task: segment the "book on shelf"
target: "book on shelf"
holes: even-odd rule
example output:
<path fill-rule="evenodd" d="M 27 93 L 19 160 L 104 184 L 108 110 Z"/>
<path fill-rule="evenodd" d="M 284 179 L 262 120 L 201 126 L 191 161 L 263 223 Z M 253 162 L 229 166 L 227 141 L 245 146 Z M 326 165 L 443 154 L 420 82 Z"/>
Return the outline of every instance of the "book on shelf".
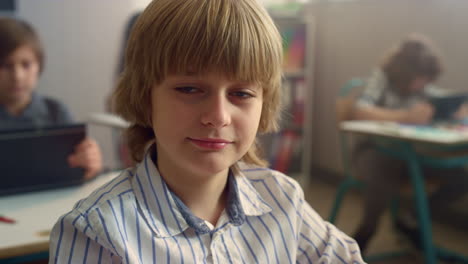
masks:
<path fill-rule="evenodd" d="M 299 127 L 303 125 L 304 121 L 304 114 L 306 90 L 306 84 L 304 79 L 285 79 L 283 82 L 283 95 L 282 97 L 283 109 L 281 127 L 281 129 L 287 129 L 292 126 Z"/>
<path fill-rule="evenodd" d="M 306 84 L 303 78 L 295 82 L 294 96 L 292 114 L 294 118 L 293 119 L 293 123 L 296 125 L 303 125 L 304 123 L 304 112 L 305 104 L 306 88 Z"/>
<path fill-rule="evenodd" d="M 280 141 L 278 146 L 278 150 L 274 158 L 273 169 L 283 172 L 287 172 L 287 170 L 291 161 L 292 151 L 292 147 L 294 143 L 295 139 L 295 133 L 288 131 L 286 131 L 281 134 Z"/>
<path fill-rule="evenodd" d="M 274 20 L 277 24 L 283 39 L 283 50 L 284 54 L 283 69 L 284 73 L 282 86 L 283 92 L 281 100 L 283 105 L 282 118 L 280 122 L 280 131 L 276 133 L 263 136 L 259 139 L 270 165 L 270 168 L 280 171 L 287 174 L 294 173 L 302 173 L 303 167 L 302 161 L 305 149 L 304 145 L 305 125 L 305 106 L 307 102 L 306 61 L 307 23 L 298 17 Z"/>
<path fill-rule="evenodd" d="M 280 30 L 280 32 L 283 38 L 284 46 L 284 61 L 283 67 L 285 71 L 289 73 L 300 72 L 303 70 L 305 63 L 305 53 L 306 33 L 305 26 L 300 24 L 298 25 L 288 26 Z"/>
<path fill-rule="evenodd" d="M 270 162 L 270 168 L 286 173 L 288 172 L 298 156 L 300 156 L 301 148 L 301 135 L 293 131 L 288 130 L 276 135 L 272 143 Z"/>

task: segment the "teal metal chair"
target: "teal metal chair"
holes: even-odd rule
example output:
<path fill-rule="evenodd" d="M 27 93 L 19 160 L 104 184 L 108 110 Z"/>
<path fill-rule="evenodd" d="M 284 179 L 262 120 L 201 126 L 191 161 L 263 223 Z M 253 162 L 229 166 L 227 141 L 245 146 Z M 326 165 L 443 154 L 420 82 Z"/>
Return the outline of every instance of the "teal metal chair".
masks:
<path fill-rule="evenodd" d="M 348 148 L 349 143 L 345 134 L 345 133 L 338 128 L 343 166 L 343 171 L 345 178 L 339 186 L 329 219 L 329 222 L 333 223 L 336 221 L 337 215 L 345 195 L 351 188 L 363 188 L 363 183 L 352 175 L 351 171 L 350 160 Z M 351 113 L 355 97 L 359 95 L 360 89 L 365 85 L 364 81 L 358 78 L 354 78 L 349 81 L 340 89 L 338 98 L 336 104 L 337 123 L 351 119 Z"/>
<path fill-rule="evenodd" d="M 348 138 L 345 132 L 342 131 L 338 128 L 340 146 L 341 150 L 344 179 L 339 186 L 335 198 L 329 218 L 329 223 L 335 223 L 341 206 L 346 194 L 352 189 L 360 189 L 365 188 L 365 183 L 353 175 L 350 162 L 351 160 L 350 155 Z M 365 84 L 363 80 L 359 78 L 354 78 L 349 81 L 340 89 L 336 105 L 337 122 L 338 124 L 343 121 L 350 120 L 355 99 L 360 93 Z M 367 262 L 371 262 L 400 257 L 408 253 L 407 251 L 400 251 L 396 252 L 391 252 L 368 256 L 364 256 Z M 396 219 L 398 203 L 395 199 L 391 206 L 392 216 L 393 220 Z"/>
<path fill-rule="evenodd" d="M 462 255 L 444 248 L 439 247 L 434 244 L 432 233 L 432 227 L 430 213 L 425 186 L 425 182 L 421 167 L 424 165 L 435 168 L 450 168 L 465 167 L 468 163 L 468 152 L 454 156 L 446 154 L 452 153 L 461 149 L 468 150 L 468 144 L 452 146 L 443 146 L 435 144 L 424 144 L 425 154 L 422 154 L 415 149 L 415 145 L 411 142 L 405 141 L 395 141 L 395 147 L 390 148 L 388 147 L 380 147 L 380 151 L 385 153 L 395 158 L 401 159 L 407 162 L 409 170 L 410 179 L 414 194 L 414 202 L 415 202 L 420 230 L 420 238 L 422 242 L 422 247 L 424 255 L 425 263 L 430 264 L 435 264 L 440 259 L 454 262 L 455 263 L 468 263 L 468 257 Z"/>
<path fill-rule="evenodd" d="M 421 165 L 430 166 L 437 168 L 447 168 L 462 167 L 468 165 L 468 154 L 454 157 L 427 155 L 423 155 L 416 151 L 412 142 L 394 139 L 380 138 L 386 144 L 379 144 L 379 151 L 398 159 L 402 159 L 408 163 L 410 178 L 417 210 L 419 226 L 420 225 L 422 246 L 424 255 L 425 263 L 432 264 L 436 263 L 437 259 L 441 259 L 453 261 L 457 263 L 468 263 L 468 258 L 454 252 L 441 248 L 435 246 L 433 242 L 431 220 L 429 211 L 424 179 L 421 170 Z M 344 174 L 345 178 L 338 188 L 336 196 L 329 219 L 331 223 L 335 222 L 340 208 L 345 195 L 351 188 L 365 188 L 365 184 L 361 181 L 353 176 L 351 170 L 347 138 L 345 132 L 339 130 Z M 349 120 L 349 115 L 352 109 L 354 103 L 354 99 L 359 93 L 359 87 L 363 87 L 365 83 L 362 79 L 355 78 L 347 82 L 340 91 L 337 103 L 337 112 L 338 122 Z M 449 153 L 463 149 L 468 150 L 468 145 L 463 145 L 448 147 L 442 147 L 438 145 L 425 144 L 426 152 Z M 366 261 L 371 262 L 391 258 L 400 257 L 408 253 L 408 251 L 393 252 L 385 253 L 365 257 Z M 398 197 L 395 198 L 391 205 L 391 213 L 393 222 L 395 222 L 398 209 Z"/>

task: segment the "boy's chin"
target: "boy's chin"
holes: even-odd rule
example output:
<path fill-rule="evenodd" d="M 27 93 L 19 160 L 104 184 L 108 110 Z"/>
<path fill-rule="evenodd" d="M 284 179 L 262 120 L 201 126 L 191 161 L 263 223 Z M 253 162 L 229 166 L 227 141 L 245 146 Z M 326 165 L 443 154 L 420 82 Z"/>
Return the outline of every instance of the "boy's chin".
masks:
<path fill-rule="evenodd" d="M 201 177 L 211 177 L 217 175 L 224 174 L 222 173 L 227 173 L 232 165 L 231 163 L 224 161 L 203 161 L 201 162 L 197 162 L 193 164 L 192 165 L 192 173 L 199 175 Z"/>
<path fill-rule="evenodd" d="M 28 100 L 30 98 L 31 94 L 31 92 L 21 91 L 14 91 L 7 95 L 9 101 L 12 102 L 17 103 L 21 103 Z"/>

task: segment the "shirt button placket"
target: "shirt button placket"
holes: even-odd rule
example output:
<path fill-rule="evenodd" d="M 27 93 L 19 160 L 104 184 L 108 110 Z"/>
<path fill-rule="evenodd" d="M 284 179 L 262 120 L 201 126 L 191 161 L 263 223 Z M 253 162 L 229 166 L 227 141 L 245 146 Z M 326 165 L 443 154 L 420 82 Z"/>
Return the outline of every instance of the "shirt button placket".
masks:
<path fill-rule="evenodd" d="M 211 249 L 213 261 L 213 263 L 221 264 L 228 263 L 224 260 L 223 256 L 222 247 L 223 246 L 221 240 L 219 231 L 214 234 L 213 235 L 211 245 Z"/>

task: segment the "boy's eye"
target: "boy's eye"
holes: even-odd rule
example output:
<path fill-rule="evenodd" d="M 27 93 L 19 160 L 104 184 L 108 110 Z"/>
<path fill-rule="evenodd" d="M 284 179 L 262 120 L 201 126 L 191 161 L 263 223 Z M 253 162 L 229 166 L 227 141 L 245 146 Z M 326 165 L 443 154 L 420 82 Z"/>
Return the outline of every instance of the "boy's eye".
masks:
<path fill-rule="evenodd" d="M 32 63 L 29 61 L 23 61 L 22 63 L 22 67 L 26 69 L 30 68 L 30 67 Z"/>
<path fill-rule="evenodd" d="M 182 87 L 176 87 L 175 90 L 182 93 L 190 94 L 195 93 L 201 91 L 198 88 L 190 86 L 184 86 Z"/>
<path fill-rule="evenodd" d="M 236 97 L 243 99 L 248 99 L 254 97 L 255 97 L 252 93 L 244 91 L 234 91 L 236 92 L 231 92 L 230 95 Z"/>

